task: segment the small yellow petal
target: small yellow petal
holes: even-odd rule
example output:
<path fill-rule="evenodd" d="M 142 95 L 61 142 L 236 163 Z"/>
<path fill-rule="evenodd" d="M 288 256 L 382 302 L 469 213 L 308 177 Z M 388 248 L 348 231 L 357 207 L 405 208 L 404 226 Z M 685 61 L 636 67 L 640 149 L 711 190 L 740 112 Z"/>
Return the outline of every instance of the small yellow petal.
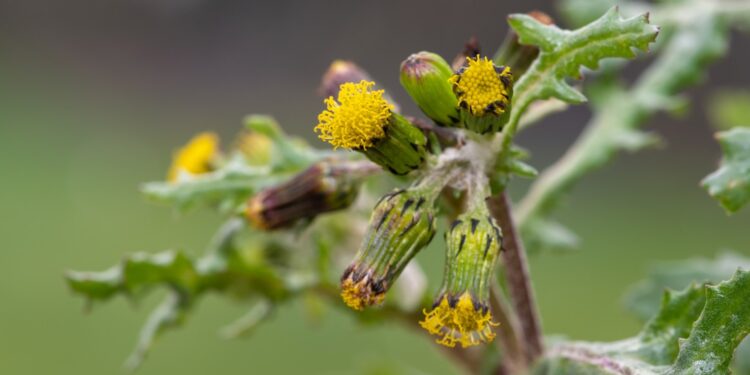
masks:
<path fill-rule="evenodd" d="M 476 308 L 469 293 L 463 293 L 453 307 L 446 296 L 442 297 L 438 305 L 428 312 L 424 311 L 425 317 L 419 324 L 432 335 L 442 336 L 435 342 L 448 347 L 455 347 L 457 342 L 464 348 L 490 342 L 495 338 L 493 327 L 500 325 L 492 321 L 492 317 L 490 312 L 481 308 Z"/>
<path fill-rule="evenodd" d="M 366 307 L 372 306 L 380 304 L 384 300 L 385 294 L 384 292 L 378 293 L 373 292 L 368 281 L 369 277 L 365 277 L 356 282 L 350 276 L 341 283 L 341 296 L 346 305 L 355 310 L 362 310 Z"/>
<path fill-rule="evenodd" d="M 218 137 L 215 133 L 209 132 L 204 132 L 195 136 L 184 146 L 174 154 L 173 161 L 168 173 L 168 180 L 172 182 L 176 181 L 181 171 L 193 174 L 200 174 L 208 172 L 212 170 L 211 162 L 215 159 L 218 154 Z"/>
<path fill-rule="evenodd" d="M 354 149 L 359 148 L 365 149 L 372 146 L 375 140 L 385 137 L 385 129 L 394 107 L 383 98 L 384 90 L 371 90 L 375 83 L 363 80 L 358 83 L 349 82 L 342 84 L 336 101 L 332 96 L 324 100 L 327 109 L 321 112 L 318 117 L 319 124 L 315 127 L 315 131 L 319 134 L 319 138 L 331 144 L 336 148 L 341 147 Z"/>
<path fill-rule="evenodd" d="M 467 67 L 459 73 L 452 76 L 449 80 L 459 101 L 459 105 L 469 109 L 472 114 L 479 116 L 489 113 L 497 115 L 504 113 L 509 104 L 509 100 L 512 78 L 509 67 L 497 68 L 487 57 L 481 58 L 477 55 L 474 59 L 467 57 Z"/>

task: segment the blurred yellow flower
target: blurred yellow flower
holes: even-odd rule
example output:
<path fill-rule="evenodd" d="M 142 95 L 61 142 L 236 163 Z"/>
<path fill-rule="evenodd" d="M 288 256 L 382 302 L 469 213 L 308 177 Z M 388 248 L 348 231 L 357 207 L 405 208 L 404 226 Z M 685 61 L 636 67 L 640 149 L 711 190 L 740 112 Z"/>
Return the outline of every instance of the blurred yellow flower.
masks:
<path fill-rule="evenodd" d="M 178 180 L 181 173 L 187 173 L 195 175 L 208 172 L 213 169 L 212 164 L 219 152 L 218 147 L 219 140 L 217 135 L 212 132 L 202 132 L 195 136 L 183 147 L 174 153 L 172 164 L 169 170 L 167 178 L 169 182 L 174 182 Z"/>

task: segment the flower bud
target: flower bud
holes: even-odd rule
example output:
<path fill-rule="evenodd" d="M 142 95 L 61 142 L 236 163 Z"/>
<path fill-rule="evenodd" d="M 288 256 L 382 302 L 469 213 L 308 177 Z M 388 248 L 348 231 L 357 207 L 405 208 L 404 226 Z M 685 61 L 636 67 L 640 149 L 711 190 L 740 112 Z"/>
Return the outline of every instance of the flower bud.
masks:
<path fill-rule="evenodd" d="M 197 175 L 209 172 L 215 169 L 215 163 L 219 157 L 218 136 L 214 133 L 210 132 L 204 132 L 195 136 L 184 146 L 174 154 L 172 164 L 169 170 L 167 179 L 171 182 L 175 182 L 181 179 L 181 176 L 190 176 Z"/>
<path fill-rule="evenodd" d="M 513 79 L 510 68 L 506 66 L 495 66 L 492 61 L 485 57 L 481 59 L 479 55 L 474 58 L 467 58 L 467 65 L 461 69 L 449 79 L 452 89 L 458 100 L 460 124 L 472 131 L 482 134 L 500 131 L 507 121 L 510 113 Z"/>
<path fill-rule="evenodd" d="M 459 342 L 463 348 L 494 340 L 495 335 L 491 327 L 499 325 L 493 321 L 489 306 L 490 287 L 494 279 L 494 270 L 499 253 L 502 248 L 502 236 L 499 228 L 488 212 L 486 206 L 482 205 L 470 212 L 462 214 L 451 226 L 446 235 L 447 250 L 443 284 L 430 312 L 424 311 L 425 317 L 419 324 L 430 333 L 442 337 L 436 342 L 452 348 Z"/>
<path fill-rule="evenodd" d="M 426 116 L 442 126 L 454 126 L 458 119 L 458 103 L 448 80 L 453 74 L 452 69 L 444 59 L 436 54 L 423 51 L 412 55 L 402 62 L 401 66 L 400 81 L 403 87 Z"/>
<path fill-rule="evenodd" d="M 327 160 L 314 164 L 285 183 L 265 189 L 258 193 L 249 200 L 246 206 L 245 215 L 250 224 L 259 229 L 270 230 L 290 227 L 302 220 L 310 220 L 322 213 L 343 209 L 349 206 L 356 198 L 359 186 L 359 178 L 350 165 L 339 161 Z"/>
<path fill-rule="evenodd" d="M 328 69 L 324 74 L 320 85 L 319 92 L 325 98 L 338 95 L 339 89 L 342 84 L 349 82 L 372 81 L 368 73 L 351 61 L 341 60 L 334 60 L 331 64 Z"/>
<path fill-rule="evenodd" d="M 384 196 L 377 204 L 372 215 L 364 240 L 355 258 L 341 278 L 342 298 L 347 305 L 356 310 L 381 303 L 390 287 L 411 259 L 430 242 L 435 233 L 435 212 L 433 199 L 417 188 L 410 190 L 398 190 Z"/>
<path fill-rule="evenodd" d="M 402 116 L 392 111 L 394 107 L 383 96 L 384 90 L 371 90 L 374 82 L 362 81 L 358 83 L 347 82 L 341 85 L 337 100 L 331 96 L 324 101 L 327 107 L 318 117 L 319 123 L 315 129 L 321 139 L 332 144 L 335 148 L 342 147 L 351 149 L 362 153 L 375 163 L 397 175 L 404 175 L 422 165 L 426 151 L 426 138 L 422 132 Z"/>

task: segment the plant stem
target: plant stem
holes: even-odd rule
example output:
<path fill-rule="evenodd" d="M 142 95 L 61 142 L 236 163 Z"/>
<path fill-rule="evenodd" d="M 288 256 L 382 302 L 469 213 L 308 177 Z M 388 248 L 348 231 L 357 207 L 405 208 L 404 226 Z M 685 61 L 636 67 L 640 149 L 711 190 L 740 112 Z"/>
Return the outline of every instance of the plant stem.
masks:
<path fill-rule="evenodd" d="M 525 251 L 511 214 L 510 199 L 504 190 L 503 192 L 492 197 L 488 201 L 489 210 L 500 225 L 503 233 L 503 249 L 502 253 L 506 272 L 507 284 L 516 314 L 520 323 L 522 334 L 521 339 L 524 345 L 526 361 L 531 364 L 536 358 L 540 356 L 543 350 L 541 327 L 533 293 Z"/>
<path fill-rule="evenodd" d="M 490 304 L 493 315 L 499 325 L 494 329 L 499 339 L 500 353 L 502 360 L 495 372 L 496 375 L 505 374 L 514 374 L 523 373 L 526 368 L 525 357 L 518 334 L 519 330 L 519 325 L 517 320 L 514 315 L 509 314 L 506 301 L 503 295 L 499 284 L 493 282 L 490 294 Z"/>

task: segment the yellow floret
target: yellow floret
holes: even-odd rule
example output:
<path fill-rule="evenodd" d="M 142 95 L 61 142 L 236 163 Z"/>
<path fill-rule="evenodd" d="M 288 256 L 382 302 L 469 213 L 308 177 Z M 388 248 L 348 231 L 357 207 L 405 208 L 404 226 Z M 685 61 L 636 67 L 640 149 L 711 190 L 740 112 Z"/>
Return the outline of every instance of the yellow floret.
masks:
<path fill-rule="evenodd" d="M 384 128 L 388 122 L 394 107 L 383 98 L 384 90 L 371 90 L 375 82 L 361 81 L 357 83 L 346 82 L 340 86 L 337 101 L 332 96 L 323 101 L 328 108 L 318 115 L 319 124 L 315 127 L 315 131 L 319 133 L 319 138 L 331 144 L 336 148 L 341 147 L 353 149 L 366 149 L 374 145 L 374 141 L 385 136 Z"/>
<path fill-rule="evenodd" d="M 355 310 L 362 310 L 366 307 L 380 304 L 384 299 L 386 293 L 375 293 L 371 291 L 367 282 L 368 278 L 364 278 L 358 282 L 354 282 L 351 278 L 348 278 L 341 283 L 341 296 L 346 305 Z"/>
<path fill-rule="evenodd" d="M 208 172 L 212 170 L 211 162 L 215 159 L 218 154 L 218 145 L 219 141 L 217 135 L 211 132 L 204 132 L 195 136 L 184 146 L 174 154 L 173 161 L 168 173 L 168 180 L 173 182 L 177 180 L 181 172 L 186 172 L 190 174 L 200 174 Z"/>
<path fill-rule="evenodd" d="M 512 77 L 509 66 L 498 71 L 493 63 L 487 57 L 481 58 L 477 55 L 474 59 L 467 57 L 467 67 L 461 72 L 452 76 L 449 80 L 458 99 L 459 105 L 469 109 L 472 114 L 479 116 L 489 113 L 497 115 L 504 113 L 509 104 L 509 100 L 512 81 Z"/>
<path fill-rule="evenodd" d="M 447 296 L 442 297 L 440 303 L 429 312 L 424 311 L 425 317 L 419 324 L 432 335 L 443 336 L 435 342 L 448 347 L 455 347 L 456 343 L 460 343 L 465 348 L 485 342 L 491 342 L 495 336 L 492 327 L 500 325 L 492 321 L 491 313 L 480 308 L 476 309 L 468 291 L 460 297 L 455 306 L 451 307 Z"/>

